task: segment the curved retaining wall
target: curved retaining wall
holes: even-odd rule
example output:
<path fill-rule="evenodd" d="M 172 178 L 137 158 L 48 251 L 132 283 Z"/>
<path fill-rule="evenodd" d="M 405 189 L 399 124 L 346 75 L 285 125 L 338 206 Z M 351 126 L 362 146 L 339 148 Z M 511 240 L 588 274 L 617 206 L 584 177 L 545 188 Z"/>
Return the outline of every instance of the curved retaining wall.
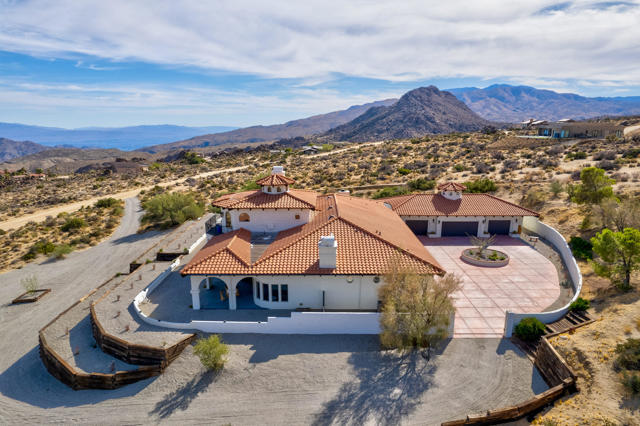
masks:
<path fill-rule="evenodd" d="M 544 238 L 552 244 L 560 254 L 570 276 L 574 290 L 574 295 L 570 302 L 561 308 L 557 309 L 553 311 L 537 313 L 521 313 L 506 311 L 504 333 L 505 337 L 511 337 L 514 328 L 523 318 L 532 317 L 538 318 L 542 323 L 550 323 L 556 321 L 566 315 L 569 309 L 569 305 L 579 297 L 582 287 L 582 275 L 575 259 L 564 237 L 557 231 L 553 228 L 541 222 L 536 217 L 525 217 L 523 223 L 524 228 L 528 229 Z"/>

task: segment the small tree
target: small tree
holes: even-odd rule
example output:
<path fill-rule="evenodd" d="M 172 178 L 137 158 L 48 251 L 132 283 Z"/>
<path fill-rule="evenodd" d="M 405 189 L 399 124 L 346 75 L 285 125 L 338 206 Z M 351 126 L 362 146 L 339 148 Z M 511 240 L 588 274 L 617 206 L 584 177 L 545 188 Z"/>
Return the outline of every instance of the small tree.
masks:
<path fill-rule="evenodd" d="M 20 282 L 25 291 L 30 294 L 34 292 L 38 289 L 38 285 L 39 286 L 37 277 L 34 275 L 30 275 L 32 276 L 21 278 Z"/>
<path fill-rule="evenodd" d="M 603 200 L 596 208 L 595 211 L 600 221 L 601 228 L 609 228 L 618 231 L 622 231 L 628 227 L 640 229 L 640 200 L 631 198 L 620 202 L 613 198 Z"/>
<path fill-rule="evenodd" d="M 146 212 L 142 219 L 142 223 L 148 223 L 161 225 L 169 227 L 178 225 L 187 220 L 196 219 L 204 213 L 204 207 L 196 202 L 192 195 L 175 192 L 157 195 L 142 204 Z"/>
<path fill-rule="evenodd" d="M 591 262 L 595 272 L 600 276 L 607 277 L 621 289 L 626 290 L 631 289 L 631 276 L 633 272 L 640 269 L 640 231 L 633 228 L 626 228 L 621 232 L 614 232 L 608 229 L 604 230 L 591 239 L 593 250 L 599 257 Z"/>
<path fill-rule="evenodd" d="M 381 330 L 380 339 L 383 346 L 387 348 L 424 348 L 423 356 L 428 359 L 430 355 L 431 348 L 440 340 L 447 336 L 447 328 L 454 310 L 451 295 L 460 288 L 460 279 L 450 274 L 435 278 L 430 275 L 419 274 L 414 270 L 402 266 L 396 261 L 392 261 L 384 278 L 385 284 L 379 288 L 379 295 L 382 302 L 382 311 L 380 319 Z"/>
<path fill-rule="evenodd" d="M 491 235 L 490 237 L 486 238 L 482 238 L 472 235 L 468 235 L 469 237 L 470 243 L 474 246 L 478 248 L 478 254 L 480 257 L 484 257 L 484 252 L 487 248 L 495 243 L 496 237 L 495 235 Z"/>
<path fill-rule="evenodd" d="M 581 183 L 575 186 L 572 190 L 572 200 L 577 203 L 582 204 L 598 204 L 605 199 L 614 197 L 612 186 L 616 181 L 605 176 L 605 170 L 594 167 L 588 167 L 581 170 L 580 177 Z"/>
<path fill-rule="evenodd" d="M 207 338 L 200 338 L 194 347 L 194 354 L 199 357 L 201 362 L 207 369 L 214 370 L 221 370 L 228 359 L 226 357 L 229 351 L 228 346 L 221 341 L 219 335 L 212 335 Z"/>
<path fill-rule="evenodd" d="M 554 199 L 558 197 L 560 193 L 564 191 L 564 186 L 557 180 L 553 180 L 550 184 L 550 190 L 554 197 Z"/>

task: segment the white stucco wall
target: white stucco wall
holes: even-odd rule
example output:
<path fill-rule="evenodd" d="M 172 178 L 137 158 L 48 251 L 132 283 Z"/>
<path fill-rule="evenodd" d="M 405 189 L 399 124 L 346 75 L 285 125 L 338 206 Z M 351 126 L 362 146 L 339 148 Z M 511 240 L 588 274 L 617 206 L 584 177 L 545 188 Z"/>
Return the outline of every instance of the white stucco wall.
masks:
<path fill-rule="evenodd" d="M 310 210 L 306 209 L 267 209 L 263 210 L 259 209 L 230 209 L 232 229 L 244 228 L 252 232 L 277 232 L 307 223 L 310 221 Z M 250 222 L 240 222 L 239 217 L 242 213 L 248 214 L 250 218 Z M 300 219 L 295 219 L 296 215 L 300 215 Z"/>
<path fill-rule="evenodd" d="M 517 232 L 518 228 L 522 223 L 523 218 L 518 216 L 400 216 L 404 221 L 423 220 L 428 221 L 428 236 L 432 238 L 440 238 L 442 235 L 442 222 L 466 222 L 475 221 L 479 222 L 478 231 L 476 236 L 481 237 L 488 237 L 489 235 L 488 231 L 489 221 L 492 220 L 510 220 L 511 222 L 509 231 L 511 236 L 516 237 L 519 235 L 512 233 Z"/>
<path fill-rule="evenodd" d="M 287 309 L 306 308 L 323 309 L 322 295 L 324 290 L 325 300 L 324 308 L 333 310 L 340 309 L 376 309 L 378 304 L 378 288 L 383 284 L 382 276 L 377 284 L 373 276 L 339 276 L 326 275 L 322 276 L 314 275 L 305 276 L 291 275 L 274 275 L 272 276 L 258 276 L 254 278 L 254 283 L 260 282 L 260 298 L 256 299 L 255 284 L 253 290 L 254 302 L 261 307 L 271 309 Z M 269 291 L 271 297 L 271 284 L 288 284 L 288 302 L 272 301 L 270 296 L 268 302 L 262 299 L 262 284 L 270 284 Z M 232 289 L 231 294 L 235 293 L 235 284 L 247 276 L 215 276 L 223 281 Z M 192 289 L 196 289 L 205 280 L 205 276 L 192 276 Z M 281 295 L 281 287 L 277 288 Z M 348 283 L 348 277 L 353 281 Z"/>

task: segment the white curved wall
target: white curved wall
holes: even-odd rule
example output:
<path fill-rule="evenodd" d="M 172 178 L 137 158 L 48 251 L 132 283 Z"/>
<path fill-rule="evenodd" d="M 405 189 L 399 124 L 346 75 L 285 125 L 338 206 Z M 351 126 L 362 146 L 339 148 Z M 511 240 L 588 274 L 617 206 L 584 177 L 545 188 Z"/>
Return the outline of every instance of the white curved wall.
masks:
<path fill-rule="evenodd" d="M 536 217 L 525 217 L 523 222 L 523 227 L 530 230 L 539 235 L 552 244 L 560 254 L 563 260 L 571 279 L 575 294 L 569 303 L 562 307 L 554 311 L 530 314 L 507 311 L 505 320 L 504 337 L 511 337 L 514 328 L 523 318 L 532 317 L 538 318 L 542 323 L 551 323 L 563 317 L 569 311 L 569 305 L 579 297 L 582 286 L 582 276 L 580 270 L 567 242 L 561 234 L 553 228 L 541 222 Z"/>

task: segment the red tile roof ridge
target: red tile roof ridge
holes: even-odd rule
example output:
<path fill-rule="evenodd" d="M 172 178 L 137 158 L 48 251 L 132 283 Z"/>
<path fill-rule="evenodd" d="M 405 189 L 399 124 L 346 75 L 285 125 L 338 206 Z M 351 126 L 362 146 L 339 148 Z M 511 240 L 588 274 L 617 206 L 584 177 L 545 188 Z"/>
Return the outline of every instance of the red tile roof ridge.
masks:
<path fill-rule="evenodd" d="M 240 254 L 236 253 L 235 249 L 231 249 L 231 245 L 238 239 L 238 235 L 248 233 L 250 239 L 250 231 L 242 228 L 214 237 L 202 247 L 198 253 L 186 266 L 181 272 L 181 275 L 185 275 L 189 273 L 188 270 L 193 268 L 211 258 L 216 256 L 223 251 L 228 251 L 246 265 L 250 267 L 250 262 L 247 262 Z M 225 243 L 216 250 L 209 252 L 205 249 L 223 243 Z"/>
<path fill-rule="evenodd" d="M 256 180 L 256 184 L 264 186 L 272 185 L 287 185 L 292 184 L 296 181 L 291 178 L 281 174 L 271 174 L 271 175 L 264 177 L 260 179 Z"/>
<path fill-rule="evenodd" d="M 488 193 L 483 193 L 479 194 L 473 194 L 476 195 L 485 195 L 490 197 L 496 200 L 506 203 L 515 207 L 523 209 L 532 213 L 534 216 L 539 217 L 540 215 L 539 213 L 535 211 L 512 202 L 500 198 Z M 471 195 L 469 194 L 464 194 L 467 195 Z"/>
<path fill-rule="evenodd" d="M 384 238 L 380 235 L 372 232 L 362 227 L 355 223 L 344 218 L 340 218 L 342 221 L 347 223 L 365 233 L 375 238 L 388 246 L 393 247 L 414 258 L 422 262 L 426 262 L 436 270 L 436 274 L 439 269 L 439 274 L 445 274 L 446 272 L 438 262 L 430 254 L 425 247 L 425 252 L 433 259 L 425 259 L 416 254 L 412 250 L 405 248 L 401 247 Z"/>

